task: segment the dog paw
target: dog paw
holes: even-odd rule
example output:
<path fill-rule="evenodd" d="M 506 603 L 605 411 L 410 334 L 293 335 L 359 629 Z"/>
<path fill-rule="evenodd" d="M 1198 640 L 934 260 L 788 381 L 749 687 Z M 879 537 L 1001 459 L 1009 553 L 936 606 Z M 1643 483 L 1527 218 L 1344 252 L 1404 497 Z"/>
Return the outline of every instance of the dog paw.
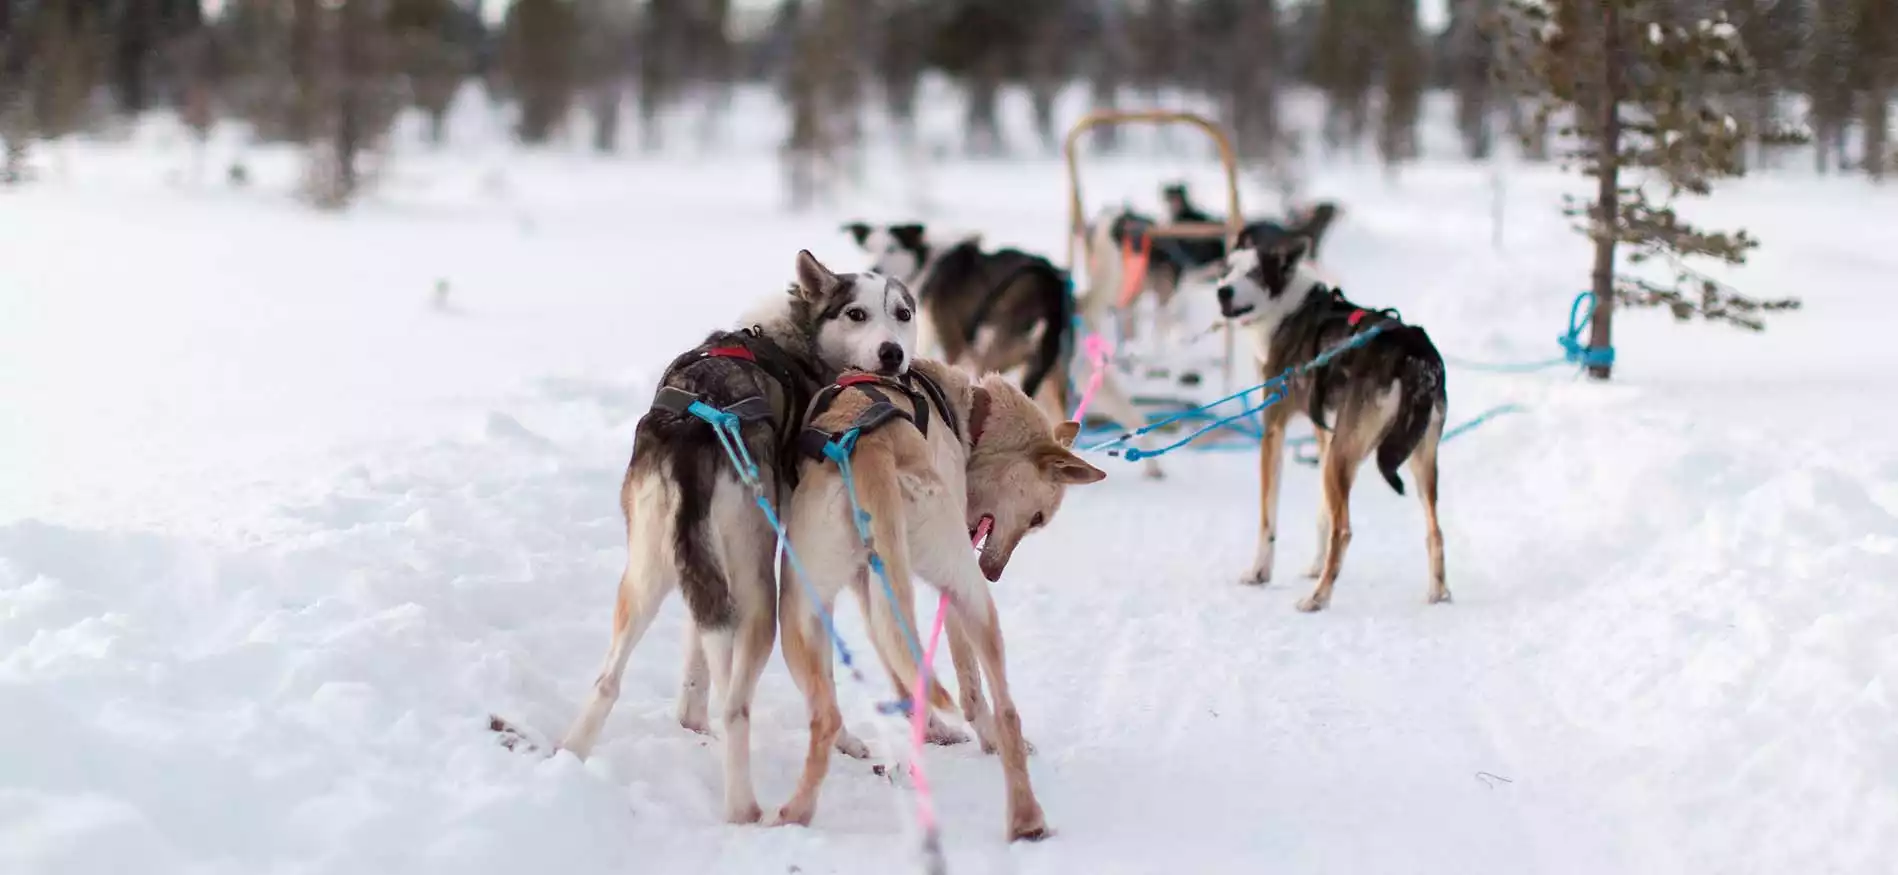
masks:
<path fill-rule="evenodd" d="M 1320 559 L 1314 560 L 1313 564 L 1306 569 L 1303 573 L 1303 577 L 1307 579 L 1317 579 L 1322 575 L 1323 567 L 1322 556 Z"/>
<path fill-rule="evenodd" d="M 927 728 L 925 738 L 928 743 L 941 746 L 951 746 L 965 743 L 971 739 L 969 735 L 942 722 L 932 715 Z"/>
<path fill-rule="evenodd" d="M 754 801 L 728 807 L 725 815 L 727 823 L 738 825 L 746 825 L 759 823 L 763 815 L 762 808 Z"/>
<path fill-rule="evenodd" d="M 1239 577 L 1239 582 L 1244 585 L 1263 586 L 1269 583 L 1271 578 L 1271 570 L 1269 566 L 1255 566 Z"/>
<path fill-rule="evenodd" d="M 686 730 L 702 735 L 711 735 L 708 719 L 704 713 L 693 714 L 681 713 L 678 718 L 679 725 Z"/>
<path fill-rule="evenodd" d="M 1153 460 L 1148 460 L 1143 467 L 1143 476 L 1145 479 L 1157 481 L 1165 479 L 1164 471 Z"/>
<path fill-rule="evenodd" d="M 848 757 L 860 760 L 867 759 L 870 755 L 870 751 L 862 741 L 846 731 L 839 733 L 835 745 L 838 751 Z"/>
<path fill-rule="evenodd" d="M 1309 596 L 1296 603 L 1297 610 L 1307 613 L 1311 613 L 1319 611 L 1326 607 L 1327 600 L 1321 600 L 1314 596 Z"/>
<path fill-rule="evenodd" d="M 1047 826 L 1043 813 L 1037 805 L 1012 817 L 1009 829 L 1009 840 L 1038 842 L 1053 836 L 1055 832 Z"/>
<path fill-rule="evenodd" d="M 776 826 L 784 826 L 788 825 L 809 826 L 814 812 L 811 804 L 794 801 L 782 807 L 769 825 Z"/>
<path fill-rule="evenodd" d="M 1427 599 L 1428 604 L 1449 603 L 1453 601 L 1450 591 L 1443 587 L 1439 586 L 1430 593 Z"/>

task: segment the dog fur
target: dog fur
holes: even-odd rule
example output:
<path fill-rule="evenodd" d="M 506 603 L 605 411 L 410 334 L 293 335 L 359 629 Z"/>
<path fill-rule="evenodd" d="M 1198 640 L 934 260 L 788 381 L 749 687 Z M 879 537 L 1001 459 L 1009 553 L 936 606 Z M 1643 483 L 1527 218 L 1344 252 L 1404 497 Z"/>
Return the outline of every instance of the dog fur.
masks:
<path fill-rule="evenodd" d="M 1216 292 L 1222 316 L 1240 322 L 1255 343 L 1256 357 L 1266 379 L 1307 361 L 1374 324 L 1386 324 L 1380 335 L 1291 381 L 1283 400 L 1267 408 L 1260 460 L 1260 528 L 1257 557 L 1243 582 L 1262 585 L 1270 580 L 1274 557 L 1279 479 L 1287 423 L 1296 411 L 1312 420 L 1317 437 L 1323 506 L 1318 517 L 1318 553 L 1306 576 L 1319 579 L 1315 590 L 1297 605 L 1301 611 L 1318 611 L 1328 604 L 1351 534 L 1349 498 L 1358 467 L 1374 453 L 1381 476 L 1400 494 L 1405 490 L 1396 470 L 1407 462 L 1423 506 L 1429 564 L 1428 602 L 1449 601 L 1437 504 L 1438 480 L 1437 455 L 1447 404 L 1444 361 L 1422 328 L 1401 323 L 1390 313 L 1364 310 L 1318 280 L 1302 263 L 1311 241 L 1303 236 L 1278 237 L 1266 243 L 1247 234 L 1226 260 L 1227 271 Z"/>
<path fill-rule="evenodd" d="M 1010 248 L 984 252 L 977 236 L 938 240 L 923 224 L 913 223 L 876 227 L 861 221 L 843 226 L 871 261 L 870 270 L 900 278 L 916 292 L 927 320 L 921 331 L 922 356 L 965 367 L 973 373 L 1023 371 L 1019 385 L 1032 397 L 1040 397 L 1045 386 L 1059 410 L 1068 409 L 1069 361 L 1073 345 L 1071 297 L 1065 275 L 1044 257 Z"/>
<path fill-rule="evenodd" d="M 926 434 L 900 419 L 859 435 L 852 460 L 858 501 L 871 518 L 872 536 L 895 595 L 894 604 L 871 577 L 839 471 L 831 462 L 806 459 L 792 503 L 790 538 L 822 603 L 815 606 L 788 570 L 780 591 L 780 624 L 785 661 L 810 707 L 811 732 L 806 763 L 795 793 L 779 813 L 779 822 L 809 824 L 832 750 L 843 730 L 818 610 L 831 610 L 838 592 L 848 584 L 864 610 L 876 652 L 906 698 L 920 672 L 905 637 L 917 635 L 910 579 L 913 572 L 949 596 L 947 631 L 964 716 L 1001 756 L 1007 790 L 1008 838 L 1036 840 L 1050 834 L 1027 773 L 1027 747 L 1005 667 L 1003 632 L 987 585 L 999 579 L 1024 536 L 1051 523 L 1069 486 L 1097 482 L 1106 476 L 1070 451 L 1077 423 L 1053 424 L 1039 405 L 998 373 L 976 378 L 945 364 L 919 359 L 911 373 L 937 383 L 950 410 L 934 412 Z M 864 393 L 845 390 L 810 423 L 833 434 L 848 429 L 871 401 Z M 967 540 L 985 516 L 993 523 L 977 559 Z M 930 706 L 945 709 L 950 703 L 940 685 L 931 683 Z M 889 397 L 913 416 L 916 402 L 894 391 Z M 993 712 L 982 695 L 981 675 L 993 686 Z"/>
<path fill-rule="evenodd" d="M 749 767 L 749 710 L 755 686 L 774 645 L 776 594 L 772 574 L 776 538 L 707 422 L 657 405 L 636 424 L 633 453 L 621 489 L 621 506 L 627 521 L 627 563 L 619 584 L 610 647 L 589 699 L 559 746 L 584 759 L 592 748 L 616 699 L 628 658 L 670 591 L 682 589 L 691 615 L 686 675 L 679 702 L 681 724 L 703 732 L 709 683 L 723 688 L 724 808 L 729 822 L 750 823 L 760 818 Z M 915 300 L 900 281 L 873 273 L 834 274 L 807 252 L 800 252 L 790 293 L 775 297 L 746 316 L 747 331 L 718 331 L 668 365 L 661 382 L 723 409 L 757 396 L 769 400 L 770 418 L 746 422 L 740 430 L 746 447 L 758 465 L 763 493 L 779 507 L 796 471 L 791 443 L 810 398 L 847 366 L 893 375 L 906 373 L 915 343 Z M 741 359 L 705 355 L 707 349 L 746 345 L 763 361 L 782 354 L 782 375 Z"/>

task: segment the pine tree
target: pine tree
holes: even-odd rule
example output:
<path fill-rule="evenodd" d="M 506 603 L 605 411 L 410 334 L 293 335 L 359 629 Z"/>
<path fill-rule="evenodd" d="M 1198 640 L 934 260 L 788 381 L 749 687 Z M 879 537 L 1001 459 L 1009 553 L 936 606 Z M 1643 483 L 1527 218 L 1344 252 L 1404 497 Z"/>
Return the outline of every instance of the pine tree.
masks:
<path fill-rule="evenodd" d="M 1383 0 L 1376 20 L 1379 46 L 1378 53 L 1383 63 L 1383 105 L 1379 120 L 1378 139 L 1379 152 L 1386 167 L 1392 169 L 1398 164 L 1414 159 L 1418 154 L 1417 128 L 1427 72 L 1418 25 L 1417 0 Z"/>
<path fill-rule="evenodd" d="M 1615 305 L 1667 307 L 1678 320 L 1700 318 L 1760 331 L 1763 313 L 1799 307 L 1797 299 L 1762 300 L 1748 297 L 1687 264 L 1687 259 L 1706 258 L 1738 266 L 1759 241 L 1744 230 L 1711 233 L 1691 226 L 1678 215 L 1673 204 L 1683 196 L 1709 194 L 1714 180 L 1742 174 L 1743 133 L 1735 120 L 1690 94 L 1682 83 L 1700 77 L 1742 74 L 1746 61 L 1737 30 L 1721 14 L 1689 24 L 1667 23 L 1667 5 L 1660 0 L 1510 0 L 1512 13 L 1522 17 L 1536 34 L 1540 50 L 1536 78 L 1549 97 L 1543 112 L 1573 112 L 1562 133 L 1582 145 L 1567 157 L 1598 183 L 1592 204 L 1569 197 L 1564 214 L 1588 220 L 1582 227 L 1595 243 L 1591 348 L 1609 347 Z M 1630 266 L 1660 260 L 1672 266 L 1672 281 L 1616 273 L 1617 253 L 1624 246 Z M 1606 380 L 1612 371 L 1608 364 L 1590 363 L 1590 376 Z"/>
<path fill-rule="evenodd" d="M 575 95 L 577 74 L 575 54 L 577 27 L 575 8 L 571 0 L 518 0 L 509 9 L 505 25 L 503 60 L 512 93 L 518 98 L 520 110 L 516 133 L 521 142 L 531 145 L 547 143 L 562 126 Z"/>
<path fill-rule="evenodd" d="M 429 143 L 439 146 L 445 141 L 448 109 L 472 65 L 472 60 L 452 38 L 450 27 L 455 11 L 453 0 L 389 0 L 384 21 L 393 41 L 410 100 L 424 113 L 428 122 L 426 136 Z"/>
<path fill-rule="evenodd" d="M 1855 0 L 1853 36 L 1849 74 L 1852 90 L 1859 94 L 1864 111 L 1861 119 L 1863 167 L 1875 182 L 1882 182 L 1888 170 L 1890 107 L 1894 89 L 1898 89 L 1898 9 L 1892 0 Z"/>
<path fill-rule="evenodd" d="M 1493 148 L 1491 121 L 1494 69 L 1494 49 L 1486 22 L 1495 15 L 1494 0 L 1459 0 L 1453 6 L 1447 37 L 1449 78 L 1456 97 L 1456 121 L 1466 157 L 1472 160 L 1483 160 L 1489 157 Z"/>
<path fill-rule="evenodd" d="M 1817 169 L 1823 173 L 1828 169 L 1828 162 L 1835 159 L 1844 171 L 1845 131 L 1852 113 L 1851 81 L 1855 0 L 1816 0 L 1813 9 L 1815 23 L 1806 46 L 1806 92 L 1808 100 L 1808 118 L 1812 133 Z"/>
<path fill-rule="evenodd" d="M 1369 125 L 1369 99 L 1378 69 L 1372 58 L 1376 55 L 1377 9 L 1365 0 L 1319 0 L 1317 28 L 1313 40 L 1309 78 L 1325 95 L 1327 107 L 1322 130 L 1324 143 L 1332 150 L 1355 149 L 1361 142 Z"/>

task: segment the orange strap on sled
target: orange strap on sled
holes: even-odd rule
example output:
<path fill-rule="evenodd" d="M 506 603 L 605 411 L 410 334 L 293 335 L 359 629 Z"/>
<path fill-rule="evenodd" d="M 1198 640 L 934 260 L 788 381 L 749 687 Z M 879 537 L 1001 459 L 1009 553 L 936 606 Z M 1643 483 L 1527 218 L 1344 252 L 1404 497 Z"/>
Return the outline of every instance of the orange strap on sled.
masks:
<path fill-rule="evenodd" d="M 1144 286 L 1147 276 L 1153 239 L 1150 234 L 1130 235 L 1122 241 L 1121 250 L 1123 270 L 1123 285 L 1117 306 L 1121 308 L 1128 307 Z M 1138 249 L 1133 238 L 1138 236 Z"/>

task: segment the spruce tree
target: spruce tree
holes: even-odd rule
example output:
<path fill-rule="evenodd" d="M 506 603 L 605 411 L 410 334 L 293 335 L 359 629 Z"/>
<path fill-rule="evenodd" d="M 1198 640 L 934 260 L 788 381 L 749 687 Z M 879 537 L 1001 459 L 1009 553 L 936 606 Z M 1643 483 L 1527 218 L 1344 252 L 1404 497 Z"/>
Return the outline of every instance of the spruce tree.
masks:
<path fill-rule="evenodd" d="M 1797 299 L 1757 299 L 1743 294 L 1687 263 L 1700 257 L 1738 266 L 1760 242 L 1746 231 L 1706 231 L 1686 223 L 1674 206 L 1682 197 L 1708 195 L 1715 180 L 1741 175 L 1744 137 L 1738 122 L 1689 91 L 1685 83 L 1702 78 L 1744 75 L 1747 59 L 1736 28 L 1721 14 L 1687 23 L 1671 21 L 1665 0 L 1510 0 L 1511 12 L 1524 20 L 1536 37 L 1534 76 L 1529 77 L 1547 96 L 1541 112 L 1568 116 L 1561 135 L 1579 145 L 1566 156 L 1565 166 L 1578 166 L 1598 183 L 1593 201 L 1567 198 L 1564 214 L 1588 220 L 1581 227 L 1596 244 L 1592 288 L 1595 298 L 1589 347 L 1609 347 L 1615 306 L 1666 307 L 1678 320 L 1700 319 L 1762 330 L 1764 313 L 1799 307 Z M 1672 280 L 1661 281 L 1616 271 L 1618 253 L 1631 265 L 1659 262 L 1669 264 Z M 1610 377 L 1611 364 L 1591 361 L 1588 370 L 1597 380 Z"/>

